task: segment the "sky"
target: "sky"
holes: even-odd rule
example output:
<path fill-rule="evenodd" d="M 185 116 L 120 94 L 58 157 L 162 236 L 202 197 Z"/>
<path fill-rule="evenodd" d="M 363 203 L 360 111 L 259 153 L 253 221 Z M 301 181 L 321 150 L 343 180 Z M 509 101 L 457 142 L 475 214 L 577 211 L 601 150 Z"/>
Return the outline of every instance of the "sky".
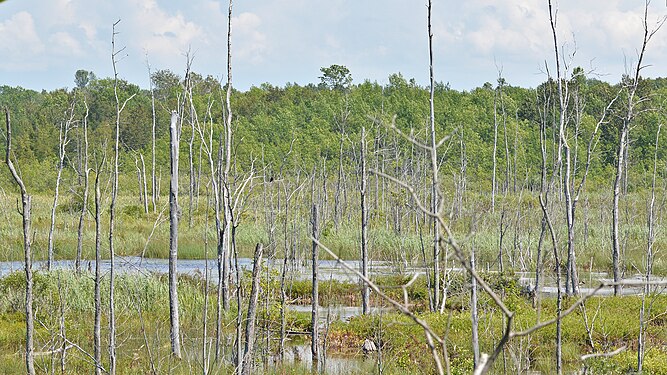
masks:
<path fill-rule="evenodd" d="M 147 60 L 153 70 L 168 69 L 182 75 L 185 70 L 187 50 L 193 55 L 192 71 L 226 80 L 227 1 L 204 0 L 8 0 L 0 3 L 0 84 L 39 90 L 74 86 L 74 72 L 79 69 L 91 70 L 99 77 L 112 77 L 111 50 L 112 24 L 119 20 L 116 46 L 125 47 L 118 65 L 119 76 L 146 89 L 149 84 Z M 281 86 L 291 82 L 302 85 L 319 82 L 320 68 L 338 64 L 349 68 L 355 84 L 368 80 L 386 84 L 390 74 L 399 73 L 425 87 L 428 83 L 427 0 L 238 0 L 234 2 L 232 24 L 233 86 L 241 90 L 266 83 Z M 533 88 L 545 79 L 547 67 L 553 72 L 553 41 L 549 22 L 547 0 L 476 0 L 453 1 L 433 0 L 434 68 L 436 81 L 448 83 L 456 90 L 468 90 L 496 80 L 500 71 L 509 84 Z M 617 83 L 622 74 L 631 70 L 642 42 L 644 0 L 562 0 L 556 2 L 559 44 L 570 67 L 580 66 L 597 78 Z M 667 76 L 667 26 L 657 32 L 647 48 L 643 75 L 649 77 Z M 667 14 L 667 2 L 654 0 L 649 7 L 649 29 Z"/>

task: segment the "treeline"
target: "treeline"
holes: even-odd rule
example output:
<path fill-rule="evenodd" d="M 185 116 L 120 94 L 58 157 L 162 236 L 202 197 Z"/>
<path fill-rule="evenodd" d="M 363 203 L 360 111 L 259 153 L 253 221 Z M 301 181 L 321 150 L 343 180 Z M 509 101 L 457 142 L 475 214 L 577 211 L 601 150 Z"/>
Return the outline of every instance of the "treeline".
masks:
<path fill-rule="evenodd" d="M 367 129 L 367 138 L 373 140 L 370 150 L 385 168 L 410 168 L 405 164 L 417 155 L 405 155 L 407 141 L 391 128 L 392 123 L 406 134 L 426 140 L 429 115 L 429 90 L 398 74 L 391 75 L 386 85 L 368 81 L 353 85 L 346 67 L 322 68 L 321 84 L 275 86 L 268 84 L 232 93 L 235 169 L 240 172 L 252 164 L 266 168 L 268 175 L 336 165 L 340 162 L 353 169 L 362 126 Z M 469 91 L 457 91 L 440 82 L 435 86 L 435 120 L 438 134 L 451 135 L 441 154 L 443 177 L 459 174 L 463 167 L 472 190 L 490 192 L 494 149 L 498 189 L 539 186 L 541 161 L 540 128 L 545 130 L 548 156 L 554 157 L 558 139 L 559 104 L 556 82 L 550 79 L 533 89 L 512 86 L 500 77 L 495 84 L 488 83 Z M 15 154 L 31 191 L 51 191 L 55 180 L 58 158 L 60 125 L 70 120 L 71 126 L 65 163 L 75 167 L 81 160 L 82 139 L 80 135 L 86 111 L 91 151 L 98 158 L 110 153 L 116 114 L 113 78 L 98 79 L 91 72 L 77 71 L 74 88 L 39 92 L 18 87 L 0 86 L 0 106 L 9 108 L 13 118 Z M 122 113 L 120 131 L 122 184 L 136 183 L 136 172 L 142 156 L 148 161 L 152 154 L 152 123 L 156 124 L 155 173 L 166 179 L 169 168 L 169 113 L 182 107 L 183 135 L 182 150 L 186 155 L 192 147 L 193 162 L 206 171 L 207 163 L 201 161 L 201 138 L 193 122 L 212 124 L 216 138 L 223 128 L 225 87 L 216 79 L 190 72 L 185 78 L 166 69 L 152 73 L 152 91 L 125 81 L 119 81 L 118 94 L 121 102 L 134 95 Z M 607 106 L 614 102 L 594 139 L 595 150 L 589 177 L 592 189 L 599 185 L 608 186 L 612 178 L 620 130 L 626 110 L 623 86 L 628 79 L 613 85 L 585 75 L 579 67 L 571 72 L 568 84 L 569 111 L 567 131 L 577 157 L 584 161 L 592 132 Z M 628 162 L 630 173 L 640 174 L 651 168 L 657 126 L 666 119 L 662 108 L 667 95 L 667 78 L 640 80 L 638 95 L 641 99 L 630 135 Z M 183 101 L 186 84 L 191 88 L 195 110 Z M 65 169 L 66 178 L 76 177 L 76 168 Z M 667 152 L 667 143 L 661 142 L 658 158 Z M 188 158 L 181 158 L 182 168 L 187 168 Z M 220 138 L 213 139 L 216 150 Z"/>

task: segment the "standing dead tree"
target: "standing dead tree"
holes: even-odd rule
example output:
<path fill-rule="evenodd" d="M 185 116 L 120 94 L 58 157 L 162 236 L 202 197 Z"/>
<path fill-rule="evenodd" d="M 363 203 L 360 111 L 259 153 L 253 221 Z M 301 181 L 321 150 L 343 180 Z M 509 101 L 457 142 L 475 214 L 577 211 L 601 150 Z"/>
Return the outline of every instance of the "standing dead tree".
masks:
<path fill-rule="evenodd" d="M 648 19 L 648 8 L 651 1 L 645 0 L 643 23 L 643 37 L 641 49 L 639 50 L 638 59 L 634 71 L 634 75 L 623 82 L 623 86 L 627 92 L 627 97 L 626 112 L 622 118 L 622 122 L 616 155 L 616 166 L 613 187 L 612 220 L 612 252 L 613 274 L 615 284 L 614 289 L 614 295 L 619 295 L 621 291 L 621 285 L 619 282 L 622 277 L 621 273 L 620 258 L 619 219 L 620 214 L 619 207 L 619 201 L 621 190 L 621 181 L 624 173 L 628 173 L 624 169 L 627 156 L 627 148 L 629 141 L 629 135 L 634 119 L 638 113 L 637 109 L 637 105 L 644 101 L 646 98 L 638 98 L 636 94 L 639 86 L 640 74 L 642 69 L 646 67 L 643 63 L 648 43 L 661 27 L 667 19 L 661 18 L 653 29 L 649 30 Z"/>
<path fill-rule="evenodd" d="M 318 281 L 318 270 L 319 256 L 317 239 L 319 238 L 319 229 L 317 204 L 313 202 L 311 215 L 312 237 L 312 284 L 311 307 L 311 327 L 312 325 L 311 342 L 312 368 L 316 374 L 319 370 L 319 365 L 318 365 L 320 357 L 319 348 L 319 304 Z"/>
<path fill-rule="evenodd" d="M 260 272 L 262 264 L 263 245 L 260 243 L 256 245 L 253 263 L 252 280 L 251 292 L 249 300 L 245 331 L 245 345 L 243 357 L 242 372 L 244 374 L 251 374 L 253 369 L 253 359 L 255 336 L 257 305 L 260 288 Z"/>
<path fill-rule="evenodd" d="M 441 191 L 439 185 L 439 168 L 436 138 L 435 119 L 435 110 L 434 95 L 435 91 L 433 61 L 433 34 L 431 25 L 432 5 L 432 1 L 429 0 L 427 8 L 428 31 L 430 92 L 429 100 L 430 116 L 430 147 L 424 149 L 430 154 L 431 170 L 432 174 L 431 197 L 431 212 L 442 212 L 442 206 Z M 434 218 L 432 222 L 434 238 L 433 244 L 434 298 L 433 296 L 435 310 L 439 304 L 440 290 L 440 227 Z"/>
<path fill-rule="evenodd" d="M 369 278 L 368 269 L 368 218 L 367 195 L 367 167 L 366 160 L 367 152 L 365 128 L 362 127 L 360 154 L 360 169 L 361 179 L 360 187 L 361 209 L 361 272 L 365 277 Z M 362 314 L 369 314 L 369 287 L 364 283 L 362 283 Z"/>
<path fill-rule="evenodd" d="M 85 96 L 84 96 L 83 100 L 86 111 L 83 120 L 83 166 L 78 172 L 78 174 L 83 176 L 84 189 L 82 199 L 82 205 L 79 220 L 77 236 L 77 252 L 75 262 L 75 268 L 78 275 L 81 270 L 80 263 L 81 263 L 83 244 L 83 230 L 85 218 L 88 208 L 89 182 L 90 169 L 89 168 L 89 154 L 88 131 L 88 124 L 89 108 Z"/>
<path fill-rule="evenodd" d="M 178 119 L 179 117 L 177 111 L 172 111 L 171 115 L 170 130 L 170 163 L 171 169 L 169 202 L 170 208 L 170 240 L 169 263 L 169 303 L 170 307 L 171 345 L 172 354 L 179 359 L 181 358 L 180 335 L 179 313 L 178 292 L 177 267 L 178 237 L 178 224 L 179 218 L 178 195 L 178 182 L 179 150 L 181 130 Z"/>
<path fill-rule="evenodd" d="M 151 94 L 152 125 L 151 130 L 152 139 L 151 166 L 151 202 L 153 206 L 153 212 L 156 212 L 156 200 L 159 195 L 159 190 L 157 186 L 156 173 L 156 161 L 155 157 L 156 141 L 156 123 L 155 98 L 155 93 L 153 85 L 153 81 L 150 64 L 148 60 L 148 54 L 146 57 L 146 63 L 148 71 L 149 77 L 149 86 Z"/>
<path fill-rule="evenodd" d="M 74 127 L 75 107 L 75 100 L 70 104 L 69 112 L 64 120 L 60 122 L 59 131 L 58 161 L 57 166 L 56 181 L 50 219 L 50 227 L 48 237 L 47 254 L 47 270 L 51 270 L 53 261 L 54 235 L 56 215 L 56 211 L 58 204 L 60 183 L 65 163 L 66 153 L 67 146 L 70 140 L 69 137 L 69 131 Z"/>
<path fill-rule="evenodd" d="M 136 94 L 133 94 L 125 100 L 121 106 L 118 91 L 118 75 L 116 65 L 121 57 L 119 55 L 125 50 L 125 46 L 119 50 L 116 50 L 115 39 L 117 34 L 116 27 L 120 22 L 120 19 L 112 25 L 112 53 L 111 55 L 114 74 L 114 93 L 116 112 L 113 152 L 114 151 L 112 182 L 112 192 L 110 208 L 109 235 L 110 266 L 109 279 L 110 284 L 109 293 L 109 354 L 110 358 L 109 373 L 115 375 L 116 367 L 116 337 L 114 292 L 115 294 L 115 259 L 114 236 L 115 213 L 116 201 L 118 193 L 118 176 L 120 132 L 120 124 L 121 114 L 127 104 Z"/>
<path fill-rule="evenodd" d="M 11 159 L 11 121 L 9 109 L 5 107 L 6 131 L 6 163 L 15 183 L 19 187 L 21 195 L 22 208 L 19 212 L 22 217 L 24 257 L 25 259 L 24 265 L 26 282 L 25 309 L 26 323 L 26 348 L 25 361 L 27 374 L 31 375 L 35 375 L 34 356 L 34 340 L 33 289 L 32 253 L 31 248 L 32 239 L 31 226 L 31 206 L 32 198 L 28 193 L 24 183 L 22 179 L 16 170 Z"/>
<path fill-rule="evenodd" d="M 647 295 L 652 291 L 649 289 L 654 257 L 654 246 L 656 238 L 656 214 L 655 210 L 656 188 L 656 181 L 660 133 L 662 124 L 659 124 L 656 133 L 653 170 L 651 186 L 651 195 L 648 207 L 647 228 L 648 226 L 645 272 L 645 281 L 644 290 L 642 296 L 639 320 L 639 329 L 637 353 L 637 372 L 642 374 L 644 358 L 646 350 L 645 335 L 648 321 L 647 316 L 646 301 Z"/>
<path fill-rule="evenodd" d="M 102 365 L 101 342 L 101 303 L 101 264 L 102 260 L 101 251 L 101 196 L 99 182 L 101 172 L 107 158 L 103 158 L 101 162 L 97 164 L 95 172 L 94 194 L 95 206 L 95 260 L 94 293 L 94 326 L 93 331 L 95 371 L 95 375 L 101 375 L 103 371 Z"/>

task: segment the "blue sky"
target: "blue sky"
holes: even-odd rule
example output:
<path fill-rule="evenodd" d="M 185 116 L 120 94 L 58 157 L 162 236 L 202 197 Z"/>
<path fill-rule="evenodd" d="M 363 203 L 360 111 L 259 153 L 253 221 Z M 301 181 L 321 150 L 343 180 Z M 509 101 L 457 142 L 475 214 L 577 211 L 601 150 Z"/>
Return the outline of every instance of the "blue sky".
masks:
<path fill-rule="evenodd" d="M 8 0 L 0 4 L 0 83 L 34 89 L 50 89 L 73 86 L 74 72 L 78 69 L 92 70 L 98 77 L 112 76 L 110 52 L 111 25 L 120 18 L 118 44 L 126 47 L 126 55 L 118 65 L 120 77 L 148 88 L 147 55 L 153 69 L 169 69 L 181 74 L 185 68 L 185 53 L 190 47 L 194 54 L 193 70 L 204 75 L 210 74 L 225 79 L 227 2 L 206 0 Z M 236 0 L 233 15 L 233 85 L 242 90 L 267 82 L 276 85 L 318 83 L 319 67 L 340 64 L 349 67 L 356 84 L 366 79 L 386 83 L 390 74 L 399 72 L 423 85 L 428 83 L 428 60 L 425 0 Z M 545 79 L 545 62 L 552 66 L 553 56 L 546 0 L 479 0 L 451 1 L 433 0 L 434 55 L 436 80 L 449 83 L 454 89 L 470 89 L 495 80 L 500 68 L 509 84 L 533 87 Z M 572 66 L 582 66 L 605 80 L 615 82 L 632 66 L 641 43 L 643 0 L 561 0 L 558 4 L 559 39 L 567 54 Z M 648 47 L 645 76 L 667 76 L 667 28 L 658 32 Z M 650 6 L 649 25 L 667 14 L 667 3 L 655 0 Z"/>

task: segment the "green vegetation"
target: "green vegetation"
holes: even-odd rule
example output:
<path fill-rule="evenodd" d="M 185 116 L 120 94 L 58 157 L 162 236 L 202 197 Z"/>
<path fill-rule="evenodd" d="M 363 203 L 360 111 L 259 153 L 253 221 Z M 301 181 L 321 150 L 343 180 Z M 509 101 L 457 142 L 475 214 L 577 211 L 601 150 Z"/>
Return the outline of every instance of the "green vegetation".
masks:
<path fill-rule="evenodd" d="M 202 279 L 181 276 L 179 286 L 184 350 L 188 353 L 181 362 L 169 356 L 168 323 L 167 281 L 165 276 L 127 274 L 118 277 L 116 301 L 119 336 L 118 359 L 122 374 L 149 373 L 152 359 L 158 373 L 186 374 L 201 366 L 202 315 L 204 290 Z M 60 364 L 59 352 L 50 353 L 61 346 L 60 326 L 61 306 L 65 315 L 65 337 L 80 347 L 69 347 L 66 358 L 68 373 L 86 373 L 91 371 L 92 365 L 86 353 L 92 352 L 93 281 L 90 274 L 77 275 L 68 271 L 56 271 L 49 273 L 35 273 L 37 365 L 49 369 L 53 360 Z M 639 313 L 639 297 L 595 297 L 588 300 L 585 306 L 563 320 L 564 360 L 566 373 L 583 368 L 579 355 L 594 352 L 611 351 L 623 345 L 629 345 L 627 351 L 612 358 L 591 360 L 586 363 L 594 373 L 624 373 L 636 367 L 636 347 L 632 343 L 638 335 L 638 325 L 632 323 Z M 382 344 L 384 369 L 387 374 L 419 373 L 430 374 L 433 368 L 422 331 L 405 317 L 394 312 L 384 312 L 376 315 L 354 317 L 348 321 L 333 321 L 328 331 L 328 356 L 348 357 L 353 365 L 361 361 L 360 347 L 366 338 Z M 409 299 L 416 304 L 419 313 L 441 336 L 447 332 L 448 348 L 453 374 L 468 374 L 472 369 L 467 281 L 461 276 L 453 276 L 458 280 L 452 283 L 449 314 L 429 313 L 425 283 L 420 281 L 410 288 Z M 0 373 L 21 373 L 24 365 L 21 354 L 25 331 L 22 314 L 24 282 L 23 273 L 17 272 L 0 279 Z M 513 339 L 505 350 L 505 360 L 496 362 L 496 370 L 517 373 L 529 368 L 546 373 L 553 373 L 554 327 L 549 327 L 527 337 Z M 514 278 L 492 276 L 495 290 L 516 313 L 515 322 L 517 328 L 527 328 L 539 320 L 547 320 L 555 315 L 555 300 L 545 299 L 539 310 L 532 309 L 531 299 L 523 294 Z M 667 334 L 667 296 L 649 296 L 654 314 L 647 331 L 648 343 L 645 371 L 650 374 L 666 374 L 664 338 Z M 480 327 L 484 327 L 481 344 L 483 351 L 490 351 L 501 335 L 502 317 L 487 297 L 479 300 L 484 312 L 480 317 Z M 323 305 L 339 306 L 359 297 L 358 284 L 324 282 L 320 287 Z M 268 315 L 262 306 L 259 327 L 268 327 L 276 339 L 279 326 L 279 305 L 273 295 L 270 300 Z M 309 314 L 287 311 L 287 330 L 301 332 L 310 330 Z M 395 298 L 402 294 L 398 286 L 407 281 L 406 277 L 395 276 L 377 280 Z M 308 295 L 308 283 L 295 281 L 289 291 L 288 299 L 305 303 L 304 295 Z M 208 339 L 214 336 L 215 304 L 215 288 L 209 288 Z M 233 337 L 236 309 L 234 305 L 224 316 L 225 337 Z M 261 353 L 277 353 L 277 344 L 274 339 L 269 349 L 261 338 L 258 343 Z M 299 363 L 288 364 L 278 372 L 297 373 L 304 371 Z M 103 283 L 102 297 L 107 297 L 109 283 Z M 299 345 L 300 339 L 296 335 L 287 345 Z M 276 292 L 274 288 L 263 288 L 263 295 Z M 378 359 L 374 353 L 365 361 L 373 363 Z M 567 299 L 564 305 L 569 306 L 576 299 Z M 585 323 L 587 319 L 591 333 L 590 338 Z M 377 300 L 374 305 L 383 305 L 383 301 Z M 107 311 L 103 311 L 103 328 Z"/>

